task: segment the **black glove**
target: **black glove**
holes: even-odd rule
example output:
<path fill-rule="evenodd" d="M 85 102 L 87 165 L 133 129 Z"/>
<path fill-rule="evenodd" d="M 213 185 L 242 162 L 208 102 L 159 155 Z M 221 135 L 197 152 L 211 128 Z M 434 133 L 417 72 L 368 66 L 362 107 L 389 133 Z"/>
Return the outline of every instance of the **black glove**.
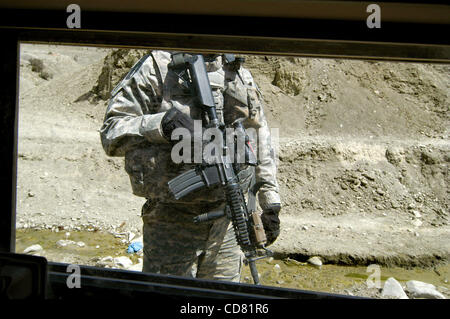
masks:
<path fill-rule="evenodd" d="M 267 238 L 267 242 L 266 246 L 270 245 L 276 240 L 280 233 L 280 221 L 278 215 L 281 209 L 281 203 L 274 203 L 269 205 L 269 207 L 264 209 L 261 217 L 263 225 Z"/>
<path fill-rule="evenodd" d="M 161 121 L 161 127 L 164 138 L 175 145 L 175 141 L 172 141 L 171 138 L 173 131 L 178 128 L 183 128 L 187 129 L 190 133 L 191 141 L 191 154 L 193 163 L 198 158 L 195 156 L 196 152 L 201 152 L 201 160 L 205 163 L 209 163 L 217 158 L 213 154 L 212 157 L 209 153 L 205 155 L 203 152 L 207 144 L 212 142 L 208 140 L 203 140 L 204 133 L 205 129 L 203 127 L 201 132 L 194 132 L 194 120 L 188 115 L 174 107 L 166 112 Z M 195 143 L 193 138 L 199 138 L 201 143 Z M 201 145 L 201 149 L 195 148 Z"/>
<path fill-rule="evenodd" d="M 168 110 L 161 120 L 161 126 L 164 137 L 170 142 L 172 142 L 171 139 L 172 133 L 175 129 L 180 128 L 187 128 L 190 132 L 192 138 L 194 135 L 194 122 L 192 118 L 188 115 L 180 111 L 177 108 L 173 107 Z"/>

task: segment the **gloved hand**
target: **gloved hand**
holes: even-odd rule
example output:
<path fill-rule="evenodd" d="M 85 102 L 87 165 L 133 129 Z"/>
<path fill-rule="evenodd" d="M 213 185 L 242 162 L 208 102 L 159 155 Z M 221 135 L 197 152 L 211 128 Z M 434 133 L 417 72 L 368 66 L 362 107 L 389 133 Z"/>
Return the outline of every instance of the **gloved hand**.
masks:
<path fill-rule="evenodd" d="M 167 111 L 163 117 L 161 121 L 161 128 L 164 136 L 169 142 L 173 142 L 171 140 L 172 133 L 175 129 L 180 128 L 185 128 L 190 131 L 192 139 L 194 135 L 194 121 L 191 117 L 174 107 L 173 107 Z"/>
<path fill-rule="evenodd" d="M 274 203 L 269 205 L 269 207 L 265 208 L 262 213 L 261 218 L 266 235 L 267 239 L 266 247 L 272 244 L 276 240 L 280 233 L 280 221 L 278 215 L 281 209 L 281 203 Z"/>
<path fill-rule="evenodd" d="M 171 140 L 172 133 L 178 128 L 186 128 L 190 133 L 191 150 L 192 162 L 212 163 L 218 158 L 214 155 L 216 151 L 214 147 L 206 148 L 208 144 L 213 143 L 212 141 L 203 139 L 205 130 L 202 126 L 201 132 L 194 132 L 194 120 L 188 115 L 174 107 L 167 111 L 161 120 L 161 128 L 164 138 L 171 143 L 175 143 L 176 142 Z"/>

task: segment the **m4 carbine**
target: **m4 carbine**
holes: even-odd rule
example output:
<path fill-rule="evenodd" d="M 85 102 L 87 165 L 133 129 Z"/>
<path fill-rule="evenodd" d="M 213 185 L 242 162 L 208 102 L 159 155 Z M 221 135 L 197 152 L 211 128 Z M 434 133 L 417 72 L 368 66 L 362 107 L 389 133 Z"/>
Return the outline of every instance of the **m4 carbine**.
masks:
<path fill-rule="evenodd" d="M 223 138 L 222 149 L 214 154 L 214 160 L 199 164 L 193 169 L 181 174 L 168 182 L 169 189 L 177 200 L 200 188 L 221 185 L 227 202 L 225 212 L 206 213 L 195 217 L 194 222 L 198 223 L 215 219 L 226 215 L 232 222 L 237 242 L 245 255 L 245 263 L 249 265 L 254 284 L 259 284 L 259 276 L 254 261 L 271 255 L 271 251 L 265 248 L 266 237 L 261 219 L 255 208 L 255 195 L 257 191 L 254 187 L 254 175 L 249 193 L 249 205 L 245 200 L 244 194 L 239 184 L 239 179 L 237 173 L 240 164 L 232 160 L 226 142 L 225 125 L 218 119 L 214 100 L 203 56 L 183 53 L 176 53 L 172 55 L 172 60 L 168 67 L 176 73 L 190 88 L 196 98 L 196 106 L 202 109 L 203 119 L 207 121 L 205 128 L 212 128 L 220 130 Z M 241 121 L 237 120 L 232 125 L 235 133 L 244 135 L 246 145 L 245 165 L 257 165 L 256 157 L 252 150 Z"/>

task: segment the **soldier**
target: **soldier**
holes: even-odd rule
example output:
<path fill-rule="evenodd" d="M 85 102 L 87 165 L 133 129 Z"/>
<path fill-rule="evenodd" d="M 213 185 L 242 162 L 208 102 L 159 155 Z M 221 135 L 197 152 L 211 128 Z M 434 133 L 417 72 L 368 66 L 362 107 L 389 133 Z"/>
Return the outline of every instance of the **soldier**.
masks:
<path fill-rule="evenodd" d="M 102 145 L 108 156 L 125 156 L 125 169 L 129 176 L 134 194 L 148 199 L 142 209 L 144 248 L 143 271 L 147 272 L 240 282 L 243 255 L 236 241 L 232 225 L 225 216 L 215 220 L 199 224 L 193 223 L 193 217 L 200 214 L 225 209 L 225 199 L 219 187 L 196 191 L 176 201 L 169 192 L 167 182 L 193 166 L 185 163 L 175 163 L 170 156 L 173 143 L 170 139 L 172 130 L 183 126 L 185 118 L 200 119 L 199 110 L 194 107 L 194 97 L 180 82 L 179 77 L 167 66 L 171 60 L 171 53 L 166 51 L 153 51 L 138 62 L 112 92 L 111 97 L 100 132 Z M 252 175 L 256 174 L 256 182 L 259 186 L 258 200 L 263 212 L 261 216 L 269 245 L 273 243 L 279 234 L 279 212 L 281 207 L 277 181 L 274 154 L 270 142 L 269 130 L 263 111 L 262 96 L 249 71 L 237 63 L 228 63 L 225 55 L 204 55 L 208 74 L 218 115 L 222 122 L 229 123 L 238 118 L 245 118 L 244 127 L 257 129 L 259 146 L 259 163 L 255 168 L 251 166 L 244 167 L 238 174 L 242 189 L 247 191 Z"/>

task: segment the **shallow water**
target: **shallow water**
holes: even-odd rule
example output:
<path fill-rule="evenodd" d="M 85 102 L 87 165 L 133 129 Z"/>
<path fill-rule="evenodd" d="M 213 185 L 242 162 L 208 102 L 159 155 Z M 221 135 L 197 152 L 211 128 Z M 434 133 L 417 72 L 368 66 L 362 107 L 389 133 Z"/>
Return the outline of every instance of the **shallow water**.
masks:
<path fill-rule="evenodd" d="M 121 242 L 122 238 L 116 238 L 113 234 L 96 231 L 61 231 L 57 232 L 49 230 L 42 230 L 20 229 L 16 231 L 16 252 L 19 253 L 23 252 L 25 248 L 35 244 L 41 245 L 44 251 L 42 255 L 46 257 L 49 261 L 70 263 L 71 262 L 86 265 L 95 265 L 97 259 L 108 256 L 116 257 L 125 255 L 130 258 L 133 262 L 137 262 L 138 256 L 134 254 L 127 254 L 128 244 Z M 75 242 L 83 242 L 86 246 L 80 247 L 76 245 L 70 245 L 63 247 L 58 247 L 56 242 L 62 239 L 71 240 Z"/>
<path fill-rule="evenodd" d="M 408 269 L 396 267 L 371 266 L 373 267 L 360 266 L 334 265 L 330 264 L 322 265 L 320 268 L 288 258 L 283 260 L 268 258 L 256 261 L 262 285 L 328 292 L 341 292 L 356 285 L 378 285 L 383 288 L 384 281 L 392 276 L 402 284 L 409 280 L 418 280 L 450 289 L 450 264 L 445 264 L 432 268 L 412 268 Z M 128 245 L 122 242 L 122 238 L 117 238 L 111 234 L 102 232 L 86 231 L 71 231 L 69 235 L 66 231 L 62 231 L 19 229 L 16 233 L 16 252 L 21 253 L 26 248 L 34 244 L 40 244 L 44 250 L 42 254 L 50 261 L 82 264 L 87 265 L 95 265 L 95 260 L 107 256 L 128 256 L 135 264 L 138 260 L 138 254 L 127 254 L 126 250 Z M 77 242 L 81 241 L 85 243 L 84 248 L 73 245 L 58 247 L 55 243 L 61 239 L 67 239 Z M 248 283 L 252 283 L 249 267 L 244 265 L 242 281 Z"/>
<path fill-rule="evenodd" d="M 434 268 L 415 268 L 407 269 L 398 267 L 368 266 L 357 266 L 335 265 L 329 264 L 323 265 L 319 268 L 306 263 L 302 263 L 291 259 L 280 260 L 272 259 L 265 259 L 257 261 L 257 266 L 260 276 L 261 284 L 265 285 L 308 290 L 312 290 L 328 292 L 340 292 L 359 284 L 382 287 L 388 278 L 393 277 L 402 284 L 410 280 L 416 280 L 429 283 L 449 289 L 450 271 L 450 264 L 443 264 Z M 246 266 L 243 271 L 244 282 L 253 283 L 250 273 L 249 268 Z"/>

